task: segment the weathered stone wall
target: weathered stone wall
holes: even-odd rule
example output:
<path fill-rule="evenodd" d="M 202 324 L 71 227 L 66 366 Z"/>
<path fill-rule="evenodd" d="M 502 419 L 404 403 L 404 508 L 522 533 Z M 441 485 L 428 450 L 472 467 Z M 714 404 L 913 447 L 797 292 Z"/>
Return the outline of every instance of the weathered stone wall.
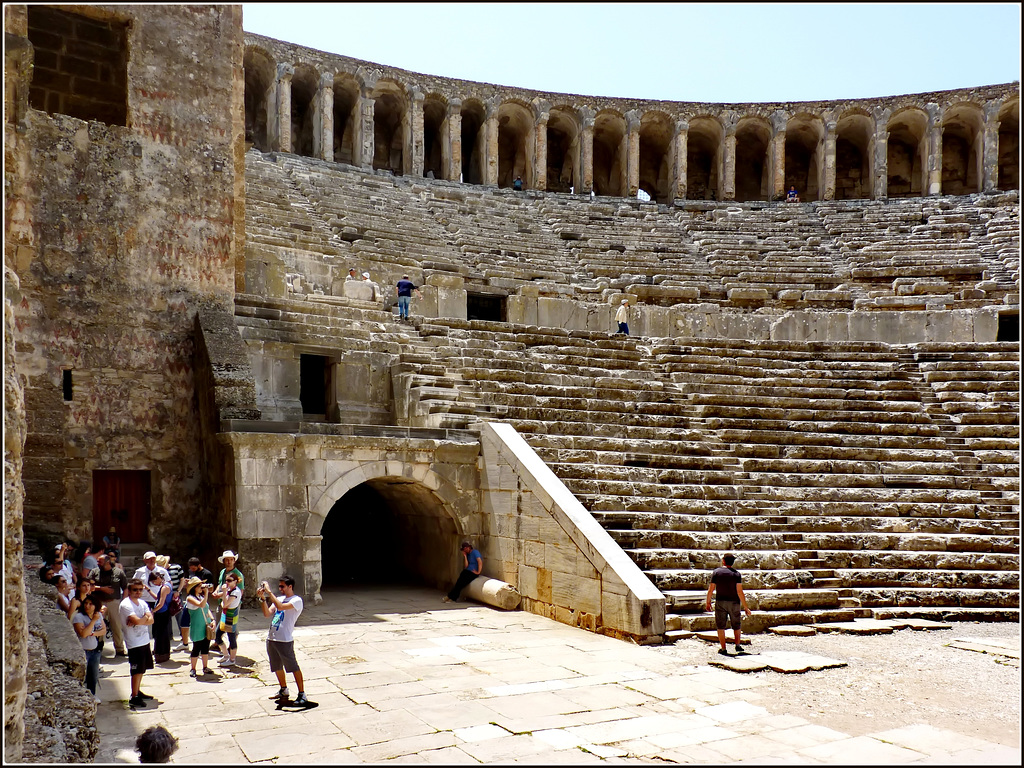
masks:
<path fill-rule="evenodd" d="M 234 481 L 232 535 L 238 541 L 239 565 L 249 583 L 276 578 L 285 571 L 297 579 L 297 591 L 318 602 L 325 569 L 337 565 L 339 557 L 363 557 L 368 553 L 378 571 L 364 574 L 374 580 L 403 568 L 423 583 L 438 587 L 449 587 L 461 569 L 457 544 L 462 537 L 478 538 L 485 531 L 477 506 L 479 445 L 471 434 L 447 435 L 444 430 L 382 429 L 382 435 L 360 437 L 358 429 L 323 425 L 319 433 L 303 433 L 314 425 L 279 423 L 273 426 L 284 434 L 266 432 L 265 422 L 229 423 L 219 437 L 227 452 Z M 341 515 L 350 522 L 346 542 L 332 541 L 329 551 L 321 551 L 321 533 L 328 515 Z M 347 493 L 365 483 L 376 492 L 380 503 L 351 509 L 334 506 Z M 402 523 L 397 531 L 384 527 L 385 518 L 393 515 Z"/>
<path fill-rule="evenodd" d="M 660 642 L 665 628 L 665 598 L 510 425 L 483 423 L 481 437 L 481 511 L 487 534 L 480 549 L 486 563 L 492 564 L 484 571 L 516 587 L 522 596 L 523 609 L 570 625 L 643 642 Z"/>
<path fill-rule="evenodd" d="M 27 605 L 25 629 L 28 636 L 27 699 L 24 715 L 25 736 L 21 760 L 31 763 L 92 763 L 99 745 L 99 735 L 95 723 L 97 707 L 93 696 L 84 685 L 86 669 L 85 653 L 67 617 L 55 604 L 56 592 L 54 587 L 40 582 L 33 571 L 28 571 L 18 562 L 17 566 L 27 578 Z M 36 555 L 25 558 L 37 566 L 41 561 Z"/>
<path fill-rule="evenodd" d="M 97 469 L 141 470 L 151 473 L 151 524 L 142 537 L 169 549 L 187 551 L 205 518 L 199 429 L 195 400 L 193 317 L 198 306 L 208 303 L 231 309 L 242 245 L 240 194 L 244 173 L 241 12 L 237 6 L 75 6 L 75 14 L 127 23 L 128 126 L 109 125 L 26 108 L 23 135 L 27 153 L 8 189 L 8 250 L 14 247 L 23 300 L 15 308 L 19 369 L 27 378 L 25 397 L 29 428 L 24 463 L 26 526 L 87 539 L 93 537 L 92 476 Z M 8 17 L 8 32 L 26 36 L 23 9 Z M 62 371 L 70 369 L 73 391 L 69 402 L 62 398 Z M 25 90 L 32 77 L 27 70 L 16 85 Z"/>

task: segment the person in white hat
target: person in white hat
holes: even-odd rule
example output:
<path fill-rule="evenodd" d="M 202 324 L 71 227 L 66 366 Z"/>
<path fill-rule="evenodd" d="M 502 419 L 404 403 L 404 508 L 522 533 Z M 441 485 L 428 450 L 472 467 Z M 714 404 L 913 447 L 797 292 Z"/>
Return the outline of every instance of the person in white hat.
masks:
<path fill-rule="evenodd" d="M 210 597 L 210 610 L 217 616 L 220 609 L 220 604 L 219 595 L 225 591 L 222 588 L 225 583 L 228 574 L 233 573 L 237 578 L 237 589 L 243 592 L 245 588 L 244 577 L 240 570 L 235 567 L 238 555 L 231 550 L 226 550 L 218 559 L 224 566 L 219 575 L 217 585 L 217 590 Z M 219 646 L 213 645 L 211 649 L 214 653 L 219 653 Z"/>
<path fill-rule="evenodd" d="M 618 333 L 629 336 L 628 321 L 628 311 L 629 303 L 628 299 L 623 299 L 620 304 L 615 316 L 615 320 L 618 325 Z"/>
<path fill-rule="evenodd" d="M 133 578 L 140 579 L 144 586 L 142 597 L 151 609 L 157 598 L 158 589 L 154 590 L 149 587 L 149 576 L 154 570 L 160 572 L 164 583 L 170 583 L 171 579 L 168 571 L 157 564 L 157 554 L 153 551 L 148 551 L 143 554 L 144 565 L 138 568 L 134 573 Z"/>

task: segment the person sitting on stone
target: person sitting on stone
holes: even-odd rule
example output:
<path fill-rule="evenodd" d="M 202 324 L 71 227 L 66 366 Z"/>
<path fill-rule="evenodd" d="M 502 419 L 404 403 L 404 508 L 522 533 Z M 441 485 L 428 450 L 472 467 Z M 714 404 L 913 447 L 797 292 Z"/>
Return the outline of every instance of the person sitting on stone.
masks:
<path fill-rule="evenodd" d="M 111 526 L 107 535 L 103 536 L 103 545 L 106 550 L 115 549 L 118 559 L 120 555 L 120 551 L 121 539 L 117 533 L 115 526 Z"/>
<path fill-rule="evenodd" d="M 801 202 L 799 196 L 795 187 L 791 185 L 786 198 L 787 202 L 797 203 Z"/>
<path fill-rule="evenodd" d="M 523 182 L 520 176 L 517 176 L 514 181 L 512 186 L 515 191 L 523 191 Z"/>
<path fill-rule="evenodd" d="M 458 600 L 463 589 L 482 573 L 482 557 L 479 551 L 473 548 L 470 542 L 464 540 L 460 546 L 464 567 L 455 583 L 446 596 L 442 598 L 444 602 L 452 602 Z"/>

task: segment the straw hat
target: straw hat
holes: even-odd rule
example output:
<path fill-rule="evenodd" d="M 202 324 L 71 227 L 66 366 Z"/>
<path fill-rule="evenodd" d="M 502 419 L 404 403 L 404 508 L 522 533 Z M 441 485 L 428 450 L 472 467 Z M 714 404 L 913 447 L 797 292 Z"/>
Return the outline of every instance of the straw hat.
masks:
<path fill-rule="evenodd" d="M 191 591 L 194 587 L 203 583 L 203 581 L 200 577 L 196 576 L 192 576 L 186 583 L 186 592 Z"/>
<path fill-rule="evenodd" d="M 165 568 L 166 569 L 170 561 L 169 556 L 165 555 L 159 555 L 156 559 L 156 565 L 161 568 Z"/>

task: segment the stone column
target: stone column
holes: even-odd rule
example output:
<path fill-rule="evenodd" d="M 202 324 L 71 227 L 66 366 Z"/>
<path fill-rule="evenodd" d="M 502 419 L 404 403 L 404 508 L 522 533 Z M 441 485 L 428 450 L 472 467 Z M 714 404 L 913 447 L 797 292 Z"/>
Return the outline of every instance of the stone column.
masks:
<path fill-rule="evenodd" d="M 424 133 L 424 105 L 425 95 L 419 87 L 413 86 L 410 90 L 411 94 L 409 110 L 406 147 L 410 157 L 409 161 L 404 161 L 403 165 L 408 166 L 408 171 L 403 167 L 403 173 L 408 173 L 417 178 L 424 177 L 424 167 L 425 142 Z"/>
<path fill-rule="evenodd" d="M 444 156 L 443 164 L 446 179 L 450 180 L 459 181 L 462 170 L 461 121 L 461 99 L 452 99 L 449 103 L 445 124 L 443 128 L 442 149 Z"/>
<path fill-rule="evenodd" d="M 580 156 L 581 184 L 577 192 L 589 195 L 593 190 L 594 186 L 593 181 L 593 145 L 595 120 L 593 110 L 585 107 L 580 110 L 581 124 Z"/>
<path fill-rule="evenodd" d="M 786 127 L 789 115 L 781 112 L 777 112 L 772 115 L 770 120 L 774 132 L 771 144 L 772 176 L 772 188 L 771 193 L 772 199 L 784 199 L 786 194 L 785 173 L 785 155 Z"/>
<path fill-rule="evenodd" d="M 834 200 L 836 189 L 836 148 L 837 140 L 836 131 L 837 123 L 833 120 L 828 120 L 823 123 L 825 127 L 824 148 L 824 176 L 821 199 L 826 200 Z"/>
<path fill-rule="evenodd" d="M 485 107 L 485 118 L 484 122 L 485 132 L 485 148 L 484 185 L 497 186 L 498 182 L 498 131 L 497 108 L 493 102 L 489 102 Z"/>
<path fill-rule="evenodd" d="M 984 110 L 982 174 L 982 193 L 992 193 L 998 188 L 999 126 L 998 113 L 1001 105 L 997 102 L 986 102 Z"/>
<path fill-rule="evenodd" d="M 926 195 L 942 195 L 942 111 L 936 103 L 930 103 L 925 106 L 928 114 L 928 146 L 926 188 L 922 194 Z"/>
<path fill-rule="evenodd" d="M 875 108 L 874 113 L 875 124 L 874 147 L 873 190 L 873 198 L 879 200 L 887 200 L 887 143 L 889 134 L 887 126 L 890 113 L 889 109 Z"/>
<path fill-rule="evenodd" d="M 721 200 L 735 200 L 736 129 L 736 120 L 731 120 L 726 126 L 726 134 L 724 140 L 721 184 L 722 188 Z"/>
<path fill-rule="evenodd" d="M 358 144 L 354 160 L 361 168 L 372 168 L 375 149 L 374 144 L 374 117 L 375 101 L 368 95 L 371 90 L 372 86 L 366 86 L 360 93 L 359 111 L 360 115 L 359 120 Z"/>
<path fill-rule="evenodd" d="M 314 118 L 313 151 L 314 156 L 329 162 L 333 161 L 333 146 L 334 122 L 333 107 L 334 103 L 333 78 L 332 73 L 324 73 L 320 79 L 315 97 Z"/>
<path fill-rule="evenodd" d="M 673 173 L 674 177 L 671 192 L 673 199 L 685 199 L 687 194 L 687 179 L 688 121 L 682 120 L 676 122 L 673 143 L 674 152 Z"/>
<path fill-rule="evenodd" d="M 535 142 L 535 148 L 533 160 L 534 171 L 532 179 L 528 179 L 531 187 L 543 191 L 547 191 L 547 153 L 548 127 L 550 104 L 542 100 L 534 100 L 535 120 L 534 130 Z"/>
<path fill-rule="evenodd" d="M 639 135 L 641 123 L 638 113 L 634 110 L 630 110 L 625 116 L 627 129 L 625 138 L 626 182 L 625 186 L 626 196 L 632 199 L 636 199 L 639 188 L 640 165 L 639 146 Z"/>
<path fill-rule="evenodd" d="M 294 73 L 293 65 L 286 63 L 282 63 L 277 65 L 277 74 L 274 98 L 268 102 L 268 112 L 274 112 L 268 118 L 268 140 L 271 150 L 286 152 L 291 152 L 291 80 Z"/>

